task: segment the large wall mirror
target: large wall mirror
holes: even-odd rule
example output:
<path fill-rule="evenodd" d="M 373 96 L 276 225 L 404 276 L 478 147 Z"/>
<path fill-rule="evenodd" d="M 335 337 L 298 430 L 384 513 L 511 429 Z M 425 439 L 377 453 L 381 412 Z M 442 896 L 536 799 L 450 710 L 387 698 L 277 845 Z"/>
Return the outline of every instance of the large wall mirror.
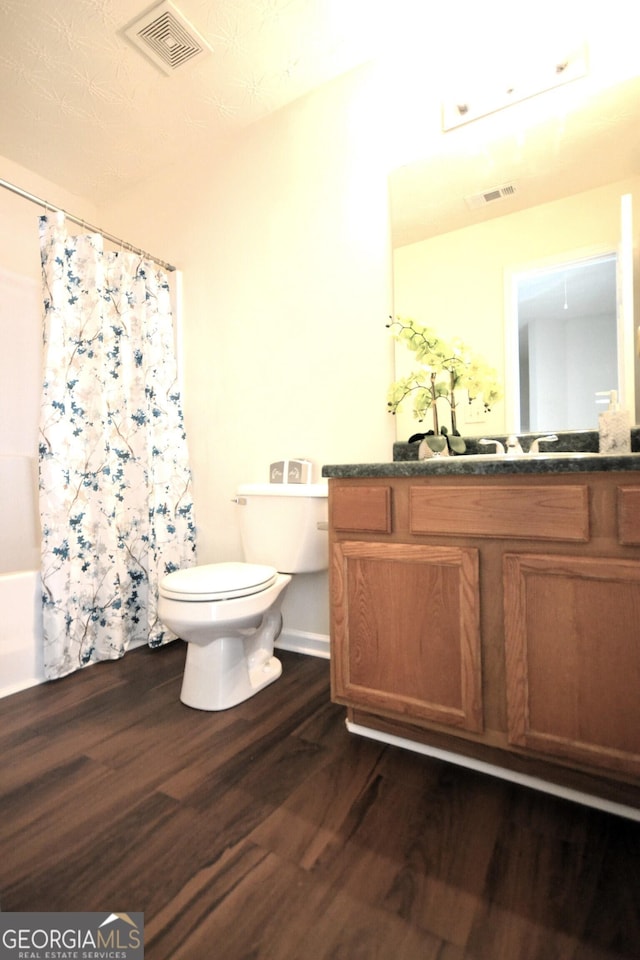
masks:
<path fill-rule="evenodd" d="M 640 245 L 640 76 L 582 96 L 578 94 L 545 117 L 536 103 L 536 122 L 528 123 L 534 108 L 524 103 L 433 137 L 429 157 L 394 170 L 390 176 L 394 294 L 394 313 L 433 328 L 444 337 L 459 336 L 496 368 L 504 383 L 505 397 L 488 413 L 479 405 L 470 405 L 461 425 L 463 436 L 528 430 L 588 429 L 597 427 L 596 389 L 618 389 L 630 406 L 633 422 L 640 422 L 636 408 L 638 368 L 635 332 L 639 325 L 640 288 L 633 278 L 634 252 Z M 398 412 L 398 440 L 404 440 L 421 429 L 409 410 Z M 412 355 L 399 346 L 396 351 L 396 376 L 402 376 L 414 367 Z M 537 366 L 543 377 L 528 397 L 523 392 Z M 602 281 L 607 291 L 593 285 Z"/>

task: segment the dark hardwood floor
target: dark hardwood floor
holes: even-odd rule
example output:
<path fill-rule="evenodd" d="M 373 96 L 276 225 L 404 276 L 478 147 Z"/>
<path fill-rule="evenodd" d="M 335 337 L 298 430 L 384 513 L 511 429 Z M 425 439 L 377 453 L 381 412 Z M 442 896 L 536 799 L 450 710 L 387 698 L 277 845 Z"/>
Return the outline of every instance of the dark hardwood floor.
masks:
<path fill-rule="evenodd" d="M 185 648 L 179 642 L 163 650 L 134 650 L 121 661 L 97 665 L 72 676 L 0 700 L 1 787 L 0 830 L 0 907 L 5 911 L 144 911 L 147 960 L 468 960 L 640 960 L 640 825 L 348 734 L 343 709 L 329 703 L 328 662 L 281 652 L 283 678 L 244 704 L 220 714 L 190 710 L 178 701 Z"/>

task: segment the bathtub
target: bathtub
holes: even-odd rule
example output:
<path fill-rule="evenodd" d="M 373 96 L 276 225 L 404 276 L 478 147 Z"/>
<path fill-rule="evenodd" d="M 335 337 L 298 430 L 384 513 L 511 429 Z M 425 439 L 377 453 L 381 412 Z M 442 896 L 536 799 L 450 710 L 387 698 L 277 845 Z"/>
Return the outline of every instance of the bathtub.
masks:
<path fill-rule="evenodd" d="M 37 505 L 36 466 L 34 457 L 0 453 L 0 698 L 43 681 L 41 596 L 39 565 L 39 525 Z"/>

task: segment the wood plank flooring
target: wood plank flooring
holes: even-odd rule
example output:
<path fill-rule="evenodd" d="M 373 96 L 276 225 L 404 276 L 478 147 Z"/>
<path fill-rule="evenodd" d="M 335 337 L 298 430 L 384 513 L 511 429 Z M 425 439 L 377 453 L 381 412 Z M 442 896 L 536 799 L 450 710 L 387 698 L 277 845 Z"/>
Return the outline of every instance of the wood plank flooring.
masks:
<path fill-rule="evenodd" d="M 144 911 L 146 960 L 510 960 L 640 960 L 640 825 L 349 734 L 344 727 L 344 709 L 330 703 L 328 662 L 282 652 L 283 677 L 248 702 L 222 714 L 190 710 L 178 701 L 185 649 L 180 642 L 160 650 L 135 650 L 118 662 L 100 664 L 66 678 L 0 700 L 0 907 L 5 911 Z"/>

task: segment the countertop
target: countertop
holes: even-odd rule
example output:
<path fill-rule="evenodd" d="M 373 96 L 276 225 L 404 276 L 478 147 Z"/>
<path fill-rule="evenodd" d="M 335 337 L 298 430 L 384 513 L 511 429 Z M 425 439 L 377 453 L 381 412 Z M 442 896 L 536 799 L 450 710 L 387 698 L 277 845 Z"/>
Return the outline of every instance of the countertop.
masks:
<path fill-rule="evenodd" d="M 357 478 L 437 476 L 489 476 L 542 474 L 555 475 L 611 471 L 640 471 L 640 428 L 634 427 L 632 431 L 632 452 L 614 455 L 598 453 L 598 434 L 594 431 L 583 431 L 572 433 L 558 433 L 558 443 L 546 445 L 548 451 L 562 452 L 567 456 L 558 458 L 543 453 L 512 457 L 497 457 L 486 453 L 486 449 L 478 446 L 477 439 L 466 440 L 468 455 L 439 457 L 418 461 L 418 443 L 394 443 L 393 461 L 377 463 L 332 464 L 322 466 L 322 476 L 326 478 Z M 523 435 L 520 440 L 526 451 L 535 435 Z M 505 437 L 495 437 L 502 442 Z"/>
<path fill-rule="evenodd" d="M 469 475 L 494 476 L 514 474 L 570 474 L 607 471 L 640 471 L 640 452 L 615 456 L 595 454 L 567 459 L 546 458 L 542 455 L 512 458 L 468 457 L 449 457 L 418 461 L 394 461 L 378 463 L 323 465 L 322 476 L 328 478 L 414 477 L 421 476 L 465 476 Z"/>

